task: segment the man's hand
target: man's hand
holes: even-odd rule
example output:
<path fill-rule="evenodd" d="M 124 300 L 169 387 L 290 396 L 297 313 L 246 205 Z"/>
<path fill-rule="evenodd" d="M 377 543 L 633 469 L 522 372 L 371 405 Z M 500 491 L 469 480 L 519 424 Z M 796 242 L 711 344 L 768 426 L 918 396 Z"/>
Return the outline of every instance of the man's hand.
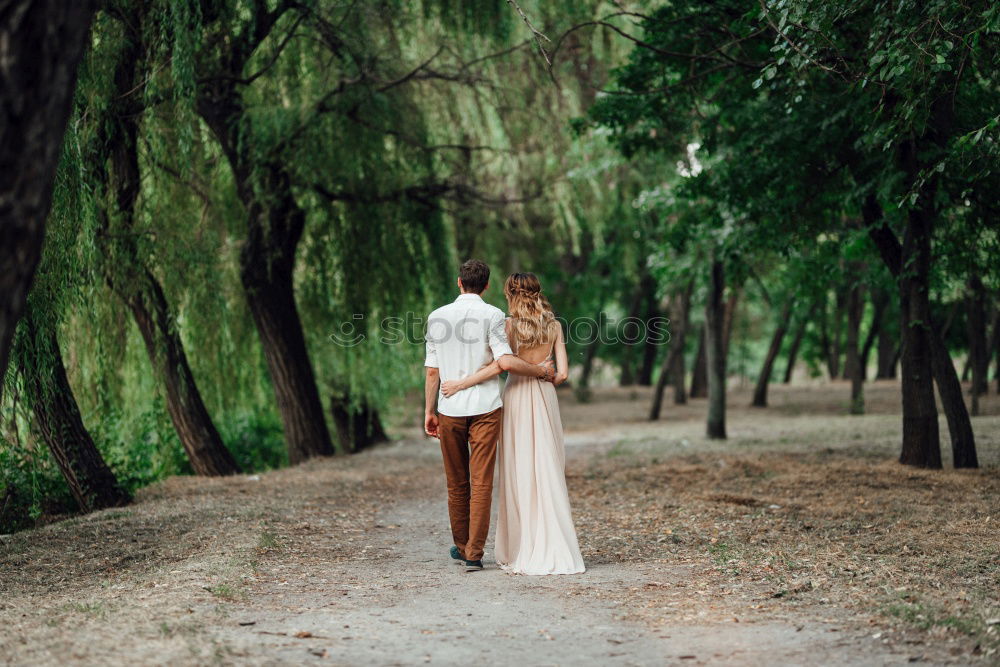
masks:
<path fill-rule="evenodd" d="M 424 426 L 425 432 L 428 436 L 437 438 L 439 421 L 436 411 L 436 406 L 440 377 L 439 369 L 435 367 L 425 367 L 425 411 Z"/>
<path fill-rule="evenodd" d="M 425 432 L 429 437 L 439 438 L 439 431 L 438 433 L 439 421 L 438 416 L 434 413 L 425 413 L 424 426 Z"/>

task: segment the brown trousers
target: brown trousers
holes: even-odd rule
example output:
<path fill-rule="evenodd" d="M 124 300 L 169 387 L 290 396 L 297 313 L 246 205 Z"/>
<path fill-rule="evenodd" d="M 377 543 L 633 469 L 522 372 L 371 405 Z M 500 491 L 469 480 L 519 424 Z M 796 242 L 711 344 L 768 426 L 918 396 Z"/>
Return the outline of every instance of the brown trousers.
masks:
<path fill-rule="evenodd" d="M 439 436 L 447 481 L 449 515 L 454 542 L 463 558 L 474 561 L 482 558 L 489 528 L 495 463 L 502 420 L 502 407 L 489 413 L 466 417 L 452 417 L 439 414 Z"/>

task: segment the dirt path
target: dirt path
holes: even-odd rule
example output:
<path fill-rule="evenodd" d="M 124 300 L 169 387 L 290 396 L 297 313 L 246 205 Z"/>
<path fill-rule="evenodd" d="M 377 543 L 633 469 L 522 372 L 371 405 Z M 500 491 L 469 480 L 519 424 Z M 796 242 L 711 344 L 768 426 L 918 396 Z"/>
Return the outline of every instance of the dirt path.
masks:
<path fill-rule="evenodd" d="M 481 573 L 466 573 L 446 557 L 449 537 L 442 518 L 447 516 L 441 488 L 427 488 L 428 492 L 386 508 L 377 515 L 381 529 L 371 547 L 387 557 L 335 565 L 322 575 L 343 590 L 306 586 L 289 590 L 287 582 L 264 581 L 242 613 L 254 625 L 221 627 L 217 636 L 240 657 L 255 662 L 297 662 L 315 655 L 331 657 L 336 663 L 365 665 L 460 664 L 538 665 L 606 664 L 613 665 L 705 664 L 761 665 L 782 664 L 904 664 L 908 659 L 842 624 L 803 619 L 799 623 L 779 622 L 685 625 L 652 629 L 624 619 L 617 605 L 581 593 L 586 589 L 626 590 L 653 581 L 691 577 L 686 567 L 595 565 L 582 576 L 530 578 L 507 575 L 493 566 Z M 369 454 L 375 458 L 400 456 L 398 449 Z M 436 469 L 435 457 L 421 457 L 418 465 Z M 294 638 L 305 631 L 314 637 Z"/>
<path fill-rule="evenodd" d="M 295 664 L 706 665 L 973 663 L 984 654 L 964 632 L 913 629 L 874 613 L 878 591 L 910 583 L 891 573 L 887 544 L 904 539 L 903 551 L 911 555 L 921 539 L 899 534 L 901 522 L 886 524 L 885 543 L 845 544 L 844 549 L 873 552 L 881 570 L 866 574 L 855 562 L 838 564 L 851 573 L 852 588 L 822 570 L 833 546 L 857 534 L 856 523 L 878 532 L 877 522 L 849 508 L 849 518 L 824 516 L 805 496 L 832 469 L 847 482 L 850 499 L 874 487 L 873 503 L 899 503 L 904 513 L 924 496 L 894 496 L 898 487 L 929 488 L 927 503 L 957 493 L 973 507 L 996 495 L 990 475 L 898 472 L 884 451 L 892 446 L 897 419 L 875 415 L 861 419 L 804 417 L 790 402 L 782 419 L 782 394 L 772 414 L 733 411 L 731 428 L 738 436 L 726 445 L 700 441 L 698 414 L 656 426 L 629 418 L 642 410 L 631 395 L 618 393 L 591 407 L 566 404 L 570 486 L 589 572 L 575 577 L 517 577 L 495 569 L 469 574 L 448 559 L 449 536 L 439 455 L 433 445 L 414 436 L 354 457 L 331 459 L 262 475 L 218 480 L 175 478 L 147 490 L 126 510 L 101 512 L 0 539 L 0 664 Z M 791 563 L 787 572 L 733 546 L 769 534 L 761 549 Z M 971 543 L 987 542 L 993 527 L 959 506 Z M 995 467 L 1000 419 L 982 420 L 986 460 Z M 846 525 L 803 559 L 794 541 Z M 978 567 L 988 582 L 995 574 L 987 552 Z M 832 479 L 829 493 L 816 500 L 820 508 L 835 504 Z M 991 610 L 973 587 L 960 593 Z M 965 572 L 976 563 L 969 549 L 960 554 Z M 946 517 L 952 541 L 964 527 Z M 857 602 L 850 592 L 870 590 L 871 598 Z M 803 458 L 821 442 L 820 459 Z"/>

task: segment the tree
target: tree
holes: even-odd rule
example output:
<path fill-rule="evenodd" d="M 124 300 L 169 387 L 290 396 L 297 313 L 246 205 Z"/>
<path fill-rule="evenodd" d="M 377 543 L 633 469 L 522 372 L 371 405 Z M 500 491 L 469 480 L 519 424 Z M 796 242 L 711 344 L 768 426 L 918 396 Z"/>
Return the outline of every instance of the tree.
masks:
<path fill-rule="evenodd" d="M 971 411 L 972 416 L 980 415 L 980 397 L 988 392 L 988 379 L 989 353 L 987 349 L 986 314 L 986 301 L 985 288 L 981 279 L 977 276 L 972 276 L 968 282 L 969 290 L 967 316 L 969 347 L 969 361 L 972 371 L 972 381 L 970 391 L 972 400 Z"/>
<path fill-rule="evenodd" d="M 671 321 L 672 325 L 671 338 L 667 355 L 662 364 L 655 388 L 649 418 L 654 421 L 659 419 L 665 390 L 668 381 L 672 376 L 676 393 L 678 384 L 683 388 L 684 380 L 683 373 L 677 374 L 678 359 L 683 359 L 686 335 L 689 327 L 689 319 L 693 282 L 689 280 L 685 286 L 678 292 L 677 298 L 673 300 Z"/>
<path fill-rule="evenodd" d="M 862 318 L 864 313 L 863 288 L 856 283 L 849 291 L 847 303 L 847 327 L 845 373 L 851 382 L 850 414 L 864 414 L 865 409 L 864 404 L 863 386 L 865 377 L 862 352 L 859 339 Z"/>
<path fill-rule="evenodd" d="M 949 353 L 942 340 L 939 330 L 935 327 L 928 339 L 933 351 L 932 369 L 948 422 L 953 454 L 953 464 L 956 468 L 967 467 L 978 467 L 975 441 L 968 412 L 963 399 L 961 386 Z M 869 233 L 890 272 L 900 282 L 900 309 L 904 309 L 906 301 L 902 299 L 903 281 L 902 247 L 892 231 L 880 223 L 882 211 L 874 197 L 868 197 L 862 209 Z M 902 330 L 900 347 L 905 349 L 907 342 L 907 326 L 909 315 L 903 313 L 900 326 Z M 933 451 L 924 450 L 930 461 L 935 461 Z M 933 387 L 930 397 L 933 401 Z"/>
<path fill-rule="evenodd" d="M 0 172 L 6 175 L 0 186 L 0 343 L 0 379 L 6 372 L 11 341 L 25 305 L 42 249 L 46 219 L 51 203 L 52 189 L 64 131 L 70 112 L 78 65 L 83 53 L 96 3 L 91 0 L 67 3 L 56 0 L 16 0 L 6 4 L 0 15 Z"/>
<path fill-rule="evenodd" d="M 334 454 L 297 307 L 294 289 L 295 254 L 305 226 L 306 215 L 292 191 L 292 178 L 279 154 L 262 147 L 240 91 L 252 80 L 244 71 L 251 57 L 292 6 L 283 1 L 274 10 L 259 2 L 248 20 L 235 19 L 236 25 L 229 25 L 230 14 L 219 10 L 205 17 L 209 32 L 203 39 L 204 47 L 198 56 L 199 74 L 196 109 L 217 140 L 231 168 L 238 197 L 245 209 L 246 239 L 240 253 L 240 276 L 249 308 L 259 333 L 283 425 L 290 461 L 294 464 L 313 456 Z M 228 35 L 237 35 L 231 42 Z"/>
<path fill-rule="evenodd" d="M 124 490 L 108 467 L 83 423 L 80 411 L 69 383 L 56 335 L 31 314 L 25 316 L 17 355 L 26 390 L 25 394 L 39 432 L 49 449 L 80 508 L 84 512 L 128 504 L 131 500 L 130 494 Z"/>
<path fill-rule="evenodd" d="M 706 364 L 708 379 L 708 403 L 707 434 L 710 439 L 726 439 L 725 413 L 726 409 L 726 353 L 725 318 L 726 310 L 723 300 L 723 293 L 725 289 L 725 277 L 724 264 L 721 259 L 715 259 L 711 266 L 709 290 L 705 310 L 705 332 Z"/>
<path fill-rule="evenodd" d="M 994 34 L 1000 12 L 986 1 L 965 5 L 907 2 L 892 7 L 872 1 L 845 7 L 813 0 L 754 5 L 736 0 L 707 6 L 692 2 L 674 3 L 643 18 L 641 36 L 612 25 L 615 32 L 636 44 L 633 56 L 617 77 L 618 93 L 597 101 L 592 115 L 611 128 L 614 140 L 626 151 L 648 150 L 675 151 L 678 134 L 686 141 L 699 140 L 712 168 L 705 170 L 711 198 L 728 208 L 735 219 L 756 227 L 758 241 L 789 247 L 848 229 L 871 194 L 890 212 L 880 223 L 903 237 L 900 246 L 905 271 L 897 273 L 901 305 L 904 428 L 901 460 L 912 465 L 936 466 L 932 366 L 947 386 L 941 393 L 951 397 L 948 349 L 936 342 L 930 318 L 930 280 L 935 270 L 930 249 L 934 235 L 946 221 L 955 227 L 985 219 L 986 202 L 962 195 L 986 189 L 996 178 L 988 164 L 996 158 L 994 143 L 980 140 L 1000 123 L 996 116 L 998 51 Z M 962 407 L 946 400 L 956 465 L 972 465 L 970 430 L 961 429 Z M 958 211 L 968 201 L 972 216 Z M 979 190 L 968 188 L 973 181 L 984 184 Z"/>
<path fill-rule="evenodd" d="M 86 282 L 87 272 L 74 252 L 83 228 L 82 219 L 90 214 L 91 205 L 82 186 L 81 170 L 73 167 L 72 150 L 64 146 L 55 184 L 46 244 L 24 316 L 19 324 L 12 349 L 13 372 L 8 379 L 19 389 L 12 394 L 22 395 L 30 412 L 29 418 L 49 450 L 78 505 L 85 511 L 126 504 L 131 498 L 107 465 L 85 425 L 67 374 L 58 339 L 60 326 L 70 306 L 78 300 Z M 69 146 L 79 143 L 78 127 L 74 126 Z M 12 427 L 17 429 L 21 420 L 14 410 Z"/>
<path fill-rule="evenodd" d="M 145 110 L 144 93 L 150 74 L 149 52 L 154 46 L 147 44 L 146 3 L 137 2 L 120 12 L 111 10 L 120 26 L 122 46 L 111 56 L 115 62 L 106 113 L 96 119 L 97 129 L 90 161 L 93 187 L 97 192 L 107 191 L 95 233 L 97 245 L 101 252 L 101 270 L 110 289 L 131 312 L 145 344 L 154 372 L 164 390 L 168 412 L 195 473 L 203 475 L 227 475 L 239 472 L 239 468 L 225 445 L 206 407 L 194 378 L 174 315 L 158 278 L 142 259 L 142 244 L 135 228 L 141 181 L 138 146 L 141 119 Z"/>
<path fill-rule="evenodd" d="M 692 368 L 692 375 L 690 387 L 688 394 L 691 398 L 705 398 L 708 394 L 707 386 L 706 347 L 706 338 L 705 325 L 702 325 L 698 339 L 698 343 Z"/>
<path fill-rule="evenodd" d="M 783 340 L 787 332 L 789 323 L 793 308 L 793 301 L 789 300 L 785 304 L 781 313 L 764 360 L 755 388 L 751 405 L 755 407 L 767 407 L 767 391 L 770 378 L 776 360 L 780 352 Z M 800 332 L 803 325 L 800 325 Z"/>

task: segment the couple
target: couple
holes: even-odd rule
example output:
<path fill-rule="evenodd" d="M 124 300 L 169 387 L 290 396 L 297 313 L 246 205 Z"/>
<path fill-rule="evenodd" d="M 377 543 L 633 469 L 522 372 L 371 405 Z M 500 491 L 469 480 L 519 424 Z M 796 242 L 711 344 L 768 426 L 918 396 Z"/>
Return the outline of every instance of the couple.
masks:
<path fill-rule="evenodd" d="M 499 457 L 499 511 L 495 550 L 496 563 L 509 572 L 532 575 L 581 573 L 585 570 L 572 520 L 564 472 L 564 448 L 562 426 L 554 385 L 566 380 L 567 359 L 562 330 L 532 273 L 514 273 L 504 284 L 510 318 L 481 298 L 489 283 L 490 268 L 479 260 L 468 260 L 460 268 L 458 283 L 461 293 L 455 301 L 434 311 L 429 317 L 426 338 L 425 433 L 440 440 L 448 488 L 448 505 L 454 545 L 450 557 L 464 563 L 467 571 L 483 570 L 482 558 L 489 528 L 495 463 Z M 498 377 L 503 370 L 509 373 L 502 397 Z M 551 365 L 554 353 L 559 371 Z"/>

